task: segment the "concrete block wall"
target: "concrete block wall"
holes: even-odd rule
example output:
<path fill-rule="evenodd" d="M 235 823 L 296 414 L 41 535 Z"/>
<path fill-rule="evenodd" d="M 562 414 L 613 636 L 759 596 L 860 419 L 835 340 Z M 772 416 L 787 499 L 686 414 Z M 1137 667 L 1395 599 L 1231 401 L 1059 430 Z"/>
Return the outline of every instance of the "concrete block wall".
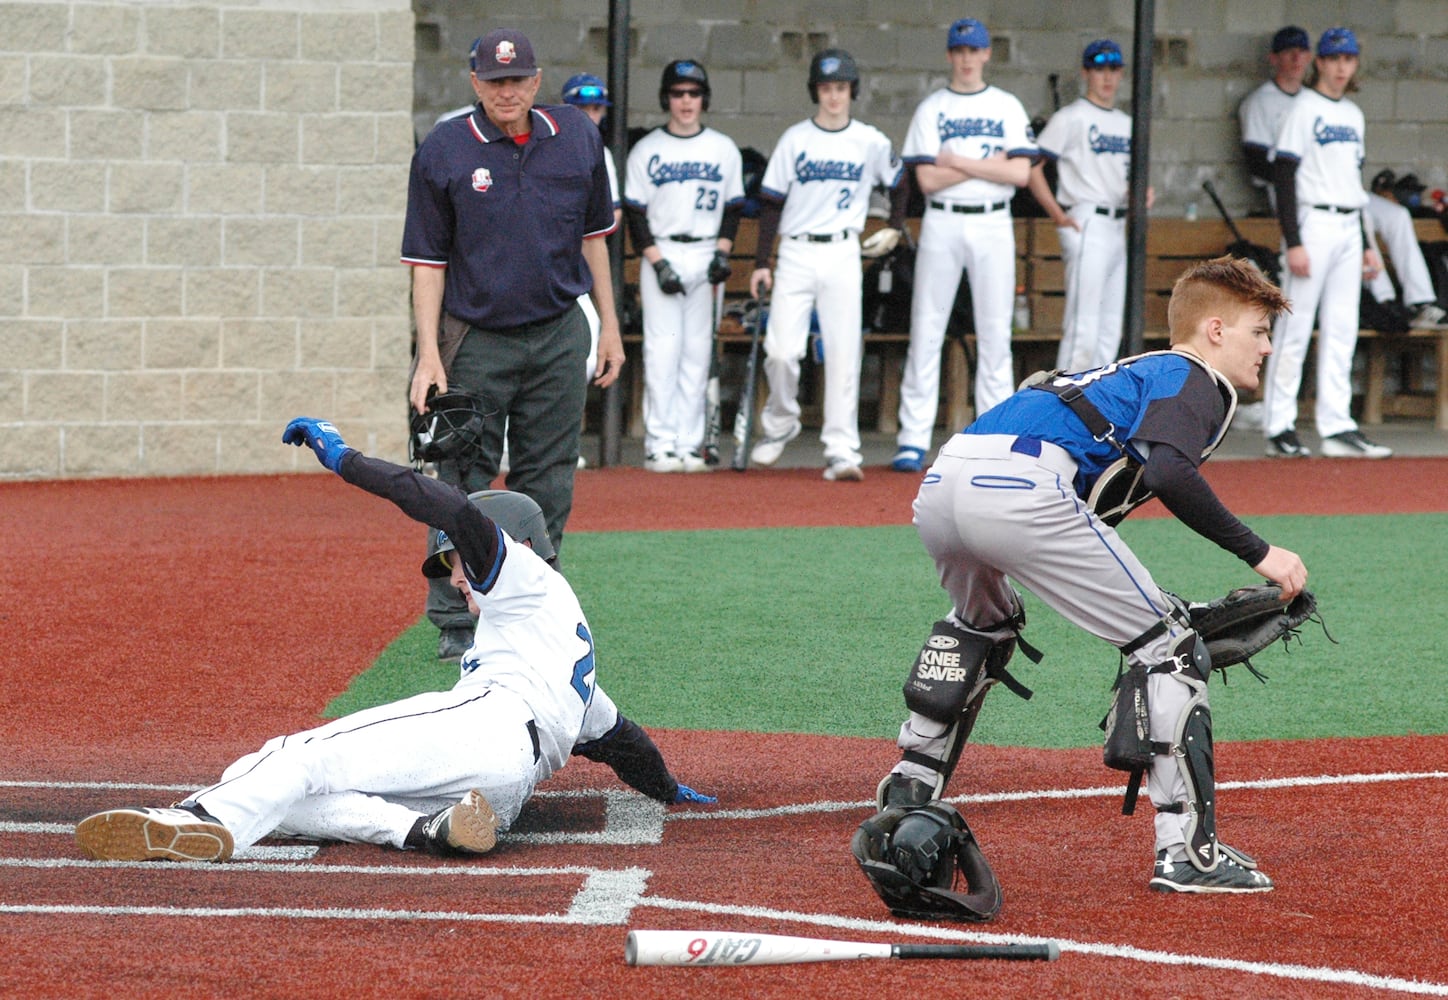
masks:
<path fill-rule="evenodd" d="M 358 446 L 396 459 L 405 453 L 405 397 L 411 333 L 407 270 L 398 261 L 412 134 L 414 17 L 407 0 L 262 0 L 258 2 L 31 2 L 0 2 L 0 293 L 0 479 L 263 472 L 320 468 L 310 453 L 279 444 L 285 420 L 300 413 L 331 417 Z"/>
<path fill-rule="evenodd" d="M 1095 37 L 1115 37 L 1130 58 L 1135 4 L 1127 0 L 987 0 L 885 4 L 848 0 L 722 0 L 701 6 L 670 0 L 635 0 L 631 5 L 630 127 L 662 124 L 657 95 L 661 67 L 674 58 L 699 58 L 710 72 L 714 100 L 707 121 L 742 145 L 769 152 L 785 127 L 811 113 L 805 83 L 810 56 L 829 44 L 849 49 L 866 76 L 856 113 L 901 144 L 917 101 L 949 78 L 944 47 L 947 26 L 959 16 L 978 17 L 992 30 L 994 45 L 987 80 L 1019 96 L 1030 114 L 1048 116 L 1053 107 L 1049 76 L 1057 73 L 1062 103 L 1078 97 L 1080 49 Z M 1156 10 L 1151 179 L 1157 193 L 1156 215 L 1180 215 L 1191 201 L 1205 217 L 1215 213 L 1200 184 L 1210 178 L 1235 213 L 1253 206 L 1238 153 L 1237 104 L 1267 76 L 1266 51 L 1272 33 L 1283 24 L 1299 23 L 1316 36 L 1325 28 L 1345 23 L 1356 31 L 1364 48 L 1361 92 L 1355 96 L 1367 115 L 1369 157 L 1364 180 L 1383 167 L 1415 172 L 1430 187 L 1448 187 L 1448 1 L 1420 0 L 1158 0 Z M 556 101 L 564 79 L 581 69 L 604 75 L 607 63 L 608 4 L 602 0 L 512 0 L 484 5 L 413 0 L 418 17 L 416 127 L 424 132 L 438 114 L 470 99 L 465 72 L 469 41 L 491 27 L 512 26 L 527 31 L 544 66 L 543 98 Z M 1130 76 L 1122 88 L 1121 104 L 1129 110 Z"/>

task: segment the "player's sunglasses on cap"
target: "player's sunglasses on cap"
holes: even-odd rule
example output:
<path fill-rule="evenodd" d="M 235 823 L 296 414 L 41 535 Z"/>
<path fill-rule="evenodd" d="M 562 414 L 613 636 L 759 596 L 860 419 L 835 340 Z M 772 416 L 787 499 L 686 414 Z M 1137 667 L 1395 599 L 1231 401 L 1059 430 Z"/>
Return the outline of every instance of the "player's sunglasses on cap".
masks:
<path fill-rule="evenodd" d="M 568 96 L 580 101 L 590 101 L 597 102 L 606 97 L 606 93 L 603 87 L 591 85 L 579 87 L 574 89 Z"/>
<path fill-rule="evenodd" d="M 1124 67 L 1124 60 L 1120 48 L 1111 40 L 1099 40 L 1089 44 L 1083 53 L 1083 67 L 1087 69 L 1116 68 Z"/>

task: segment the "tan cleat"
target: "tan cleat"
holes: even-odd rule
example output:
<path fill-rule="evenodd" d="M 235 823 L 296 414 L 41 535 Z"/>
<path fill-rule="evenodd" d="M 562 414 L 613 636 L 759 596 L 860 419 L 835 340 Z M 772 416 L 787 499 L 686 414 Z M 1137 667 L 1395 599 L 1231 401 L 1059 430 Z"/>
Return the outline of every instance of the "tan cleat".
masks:
<path fill-rule="evenodd" d="M 440 811 L 429 818 L 423 828 L 427 852 L 439 855 L 472 854 L 485 853 L 493 849 L 497 841 L 497 832 L 500 822 L 487 799 L 476 789 L 471 791 L 456 805 Z"/>
<path fill-rule="evenodd" d="M 93 860 L 122 861 L 162 860 L 186 862 L 213 862 L 230 860 L 234 849 L 234 841 L 231 833 L 212 817 L 199 811 L 181 807 L 168 808 L 133 808 L 104 811 L 88 817 L 76 825 L 77 846 L 85 856 Z"/>

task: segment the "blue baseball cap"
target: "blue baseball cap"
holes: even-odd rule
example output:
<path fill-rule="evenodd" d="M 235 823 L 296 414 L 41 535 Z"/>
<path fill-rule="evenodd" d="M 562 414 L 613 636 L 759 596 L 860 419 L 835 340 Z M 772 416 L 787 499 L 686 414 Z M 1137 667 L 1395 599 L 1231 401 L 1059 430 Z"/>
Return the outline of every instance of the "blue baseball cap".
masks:
<path fill-rule="evenodd" d="M 948 32 L 947 49 L 952 49 L 960 47 L 969 47 L 982 49 L 991 47 L 990 34 L 984 25 L 978 20 L 971 18 L 962 18 L 953 23 Z"/>
<path fill-rule="evenodd" d="M 1083 51 L 1082 64 L 1085 69 L 1116 68 L 1123 67 L 1124 61 L 1121 49 L 1117 43 L 1109 39 L 1099 39 L 1089 43 Z"/>
<path fill-rule="evenodd" d="M 1321 57 L 1340 55 L 1351 55 L 1356 56 L 1360 54 L 1360 49 L 1355 35 L 1351 29 L 1344 27 L 1336 27 L 1325 30 L 1319 39 L 1317 55 Z"/>
<path fill-rule="evenodd" d="M 482 36 L 475 42 L 470 55 L 470 65 L 475 76 L 480 80 L 531 77 L 539 72 L 531 43 L 523 33 L 514 29 L 497 29 Z"/>
<path fill-rule="evenodd" d="M 1271 53 L 1276 54 L 1286 50 L 1299 48 L 1311 51 L 1311 44 L 1309 35 L 1303 28 L 1293 25 L 1281 28 L 1274 34 L 1271 44 Z"/>
<path fill-rule="evenodd" d="M 607 87 L 601 79 L 591 74 L 581 73 L 569 78 L 562 88 L 562 99 L 564 103 L 579 106 L 598 106 L 611 107 Z"/>

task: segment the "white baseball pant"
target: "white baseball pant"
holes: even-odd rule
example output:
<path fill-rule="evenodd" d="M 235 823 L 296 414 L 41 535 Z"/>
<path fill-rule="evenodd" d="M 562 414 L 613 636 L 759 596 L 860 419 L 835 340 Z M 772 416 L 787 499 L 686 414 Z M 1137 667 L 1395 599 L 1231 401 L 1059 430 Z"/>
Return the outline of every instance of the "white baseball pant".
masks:
<path fill-rule="evenodd" d="M 1363 248 L 1359 214 L 1309 208 L 1299 214 L 1302 245 L 1308 253 L 1310 273 L 1303 279 L 1284 269 L 1282 293 L 1291 301 L 1292 311 L 1277 318 L 1264 389 L 1264 433 L 1268 439 L 1295 427 L 1302 371 L 1316 316 L 1318 329 L 1315 416 L 1316 432 L 1325 437 L 1356 429 L 1357 425 L 1349 413 L 1352 399 L 1351 371 L 1360 319 L 1360 298 L 1363 282 Z"/>
<path fill-rule="evenodd" d="M 1412 216 L 1406 208 L 1377 194 L 1370 194 L 1368 208 L 1376 233 L 1379 247 L 1385 246 L 1402 289 L 1402 302 L 1409 306 L 1437 300 L 1432 280 L 1418 240 Z M 1391 277 L 1384 268 L 1369 283 L 1369 289 L 1378 302 L 1393 302 L 1397 296 Z"/>
<path fill-rule="evenodd" d="M 1066 290 L 1062 337 L 1055 366 L 1076 373 L 1117 360 L 1122 339 L 1126 282 L 1125 219 L 1098 214 L 1094 205 L 1076 205 L 1068 212 L 1081 228 L 1057 228 L 1065 270 Z"/>
<path fill-rule="evenodd" d="M 920 242 L 915 264 L 911 314 L 911 337 L 902 381 L 897 444 L 929 451 L 939 405 L 941 350 L 960 280 L 970 280 L 976 337 L 977 365 L 974 382 L 974 403 L 977 416 L 1010 396 L 1015 388 L 1010 338 L 1016 276 L 1014 230 L 1008 209 L 969 215 L 927 206 L 922 222 Z"/>
<path fill-rule="evenodd" d="M 662 254 L 682 279 L 686 290 L 684 295 L 663 294 L 651 265 L 644 261 L 640 270 L 640 291 L 643 316 L 645 454 L 683 453 L 700 450 L 705 432 L 705 392 L 714 337 L 711 327 L 715 287 L 707 281 L 707 270 L 714 253 L 715 242 L 680 243 L 663 239 L 658 244 Z"/>
<path fill-rule="evenodd" d="M 482 790 L 506 830 L 516 818 L 540 779 L 528 727 L 534 715 L 519 697 L 506 689 L 466 686 L 440 692 L 427 692 L 355 713 L 301 733 L 276 738 L 227 767 L 219 783 L 190 797 L 231 831 L 238 851 L 273 833 L 319 839 L 401 846 L 418 817 L 458 801 L 472 788 Z"/>
<path fill-rule="evenodd" d="M 778 438 L 790 435 L 799 427 L 801 410 L 798 400 L 801 361 L 807 348 L 812 310 L 817 311 L 824 358 L 823 420 L 820 437 L 826 460 L 841 459 L 856 465 L 862 464 L 858 423 L 859 388 L 862 353 L 861 292 L 862 272 L 858 239 L 852 237 L 825 244 L 785 238 L 780 241 L 773 281 L 767 331 L 763 342 L 769 394 L 759 419 L 762 437 Z"/>

